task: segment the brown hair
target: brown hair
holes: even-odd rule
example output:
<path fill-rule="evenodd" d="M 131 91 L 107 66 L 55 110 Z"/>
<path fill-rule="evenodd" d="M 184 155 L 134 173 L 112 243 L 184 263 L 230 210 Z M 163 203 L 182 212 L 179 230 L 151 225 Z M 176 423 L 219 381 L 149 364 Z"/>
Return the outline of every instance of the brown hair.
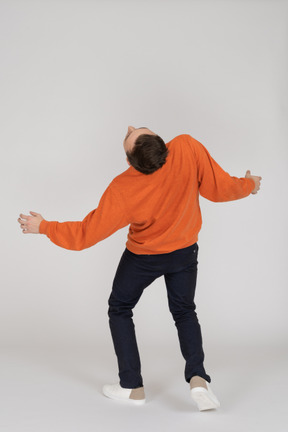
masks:
<path fill-rule="evenodd" d="M 127 151 L 126 153 L 129 163 L 137 170 L 145 174 L 151 174 L 160 168 L 165 164 L 167 156 L 169 151 L 161 137 L 157 135 L 146 134 L 142 134 L 137 137 L 134 146 L 131 151 Z"/>

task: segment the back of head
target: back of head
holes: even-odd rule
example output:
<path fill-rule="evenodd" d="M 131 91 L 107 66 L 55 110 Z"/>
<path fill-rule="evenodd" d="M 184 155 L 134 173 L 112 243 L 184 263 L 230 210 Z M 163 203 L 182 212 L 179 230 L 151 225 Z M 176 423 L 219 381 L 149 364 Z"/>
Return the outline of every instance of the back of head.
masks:
<path fill-rule="evenodd" d="M 145 134 L 141 134 L 137 138 L 131 151 L 127 151 L 126 154 L 129 162 L 134 168 L 142 173 L 147 174 L 151 174 L 156 171 L 164 165 L 166 161 L 167 156 L 169 152 L 162 138 L 158 135 Z"/>

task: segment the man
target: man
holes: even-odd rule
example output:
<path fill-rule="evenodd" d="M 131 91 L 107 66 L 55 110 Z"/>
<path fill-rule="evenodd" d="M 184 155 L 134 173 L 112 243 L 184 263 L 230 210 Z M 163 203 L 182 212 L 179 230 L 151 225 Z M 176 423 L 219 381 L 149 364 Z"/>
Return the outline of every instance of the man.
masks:
<path fill-rule="evenodd" d="M 111 399 L 125 400 L 135 404 L 143 404 L 145 399 L 140 360 L 132 317 L 134 308 L 144 291 L 156 279 L 164 275 L 170 309 L 177 328 L 181 351 L 185 360 L 185 379 L 190 385 L 192 399 L 200 411 L 218 408 L 220 404 L 210 387 L 211 377 L 205 372 L 201 330 L 195 309 L 194 299 L 197 274 L 198 236 L 202 223 L 201 213 L 199 205 L 199 193 L 204 197 L 215 202 L 222 202 L 240 199 L 255 193 L 260 189 L 260 177 L 251 175 L 249 170 L 243 178 L 232 177 L 220 167 L 201 143 L 187 134 L 179 135 L 166 144 L 157 134 L 145 127 L 136 128 L 129 125 L 124 142 L 124 148 L 130 167 L 112 180 L 103 194 L 96 209 L 92 211 L 80 222 L 67 222 L 47 221 L 38 213 L 30 212 L 31 216 L 21 214 L 18 220 L 24 233 L 44 233 L 58 246 L 72 250 L 81 250 L 92 246 L 111 235 L 118 230 L 130 224 L 125 248 L 116 272 L 109 301 L 109 324 L 118 362 L 120 382 L 116 384 L 103 386 L 103 394 Z"/>

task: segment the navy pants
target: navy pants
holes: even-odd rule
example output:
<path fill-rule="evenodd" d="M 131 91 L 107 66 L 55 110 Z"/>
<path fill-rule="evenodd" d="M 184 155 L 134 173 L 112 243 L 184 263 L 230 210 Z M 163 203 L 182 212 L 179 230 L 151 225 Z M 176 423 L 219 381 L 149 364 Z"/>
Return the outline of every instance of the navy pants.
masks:
<path fill-rule="evenodd" d="M 109 298 L 109 323 L 115 351 L 118 361 L 120 384 L 123 388 L 135 388 L 144 386 L 141 374 L 141 364 L 137 345 L 132 311 L 142 295 L 144 289 L 150 285 L 157 278 L 164 276 L 167 290 L 169 308 L 175 322 L 178 334 L 181 351 L 186 363 L 184 375 L 187 382 L 195 375 L 203 377 L 206 381 L 211 382 L 210 376 L 206 374 L 204 367 L 204 354 L 202 344 L 202 338 L 200 325 L 198 321 L 194 299 L 197 275 L 197 260 L 199 245 L 196 243 L 190 246 L 169 253 L 152 255 L 134 254 L 126 248 L 120 260 L 113 282 L 112 292 Z"/>

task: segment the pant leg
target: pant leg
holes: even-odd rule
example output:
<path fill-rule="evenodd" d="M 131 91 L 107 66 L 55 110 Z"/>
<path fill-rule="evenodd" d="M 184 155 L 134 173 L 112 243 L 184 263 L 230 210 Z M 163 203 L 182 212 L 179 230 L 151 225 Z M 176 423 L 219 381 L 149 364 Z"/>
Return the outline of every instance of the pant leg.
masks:
<path fill-rule="evenodd" d="M 196 311 L 196 306 L 194 300 L 197 277 L 197 270 L 198 244 L 196 243 L 191 247 L 184 249 L 178 255 L 177 259 L 181 258 L 183 268 L 177 271 L 169 272 L 164 275 L 168 298 L 169 308 L 173 316 L 177 328 L 181 351 L 186 362 L 185 369 L 185 380 L 189 383 L 192 376 L 199 375 L 209 382 L 211 382 L 210 376 L 206 374 L 204 367 L 204 354 L 201 330 Z"/>
<path fill-rule="evenodd" d="M 109 314 L 109 323 L 115 351 L 117 358 L 119 371 L 120 385 L 124 388 L 135 388 L 144 386 L 141 374 L 141 364 L 137 344 L 132 310 L 135 306 L 140 298 L 144 289 L 152 283 L 160 274 L 150 268 L 148 264 L 149 256 L 137 255 L 132 253 L 126 248 L 120 260 L 113 283 L 112 292 L 108 301 L 109 305 L 108 316 Z"/>

